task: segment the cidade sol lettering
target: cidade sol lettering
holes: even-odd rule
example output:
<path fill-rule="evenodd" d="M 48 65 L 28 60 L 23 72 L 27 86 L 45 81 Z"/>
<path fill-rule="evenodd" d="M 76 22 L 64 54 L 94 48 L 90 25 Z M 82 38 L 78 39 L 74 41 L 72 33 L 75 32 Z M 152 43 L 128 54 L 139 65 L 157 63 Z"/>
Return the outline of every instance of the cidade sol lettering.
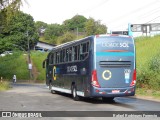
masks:
<path fill-rule="evenodd" d="M 114 48 L 117 47 L 115 48 L 121 47 L 119 48 L 125 47 L 129 47 L 128 43 L 126 42 L 121 43 L 113 42 L 102 42 L 101 46 L 102 44 L 102 47 L 110 47 Z"/>
<path fill-rule="evenodd" d="M 128 43 L 124 42 L 126 43 L 120 43 L 120 47 L 129 47 Z"/>

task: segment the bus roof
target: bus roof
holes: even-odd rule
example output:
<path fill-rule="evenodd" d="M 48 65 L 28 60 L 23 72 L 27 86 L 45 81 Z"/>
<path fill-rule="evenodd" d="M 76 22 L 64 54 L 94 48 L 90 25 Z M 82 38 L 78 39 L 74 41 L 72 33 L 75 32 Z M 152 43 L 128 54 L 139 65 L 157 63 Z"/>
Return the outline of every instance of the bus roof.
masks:
<path fill-rule="evenodd" d="M 87 36 L 87 37 L 76 40 L 75 40 L 68 42 L 64 43 L 54 47 L 52 50 L 53 50 L 64 47 L 70 45 L 74 43 L 76 43 L 80 41 L 84 40 L 88 38 L 95 38 L 96 36 L 96 38 L 100 37 L 104 37 L 107 36 L 105 37 L 110 36 L 115 36 L 122 37 L 126 37 L 133 38 L 130 36 L 126 35 L 112 34 L 101 34 L 99 35 L 95 35 Z"/>

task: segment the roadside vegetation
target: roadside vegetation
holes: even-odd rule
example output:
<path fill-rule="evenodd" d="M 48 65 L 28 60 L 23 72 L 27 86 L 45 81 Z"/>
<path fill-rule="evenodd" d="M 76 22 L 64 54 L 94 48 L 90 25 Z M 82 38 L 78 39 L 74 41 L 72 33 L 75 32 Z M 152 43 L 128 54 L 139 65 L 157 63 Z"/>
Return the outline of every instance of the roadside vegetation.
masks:
<path fill-rule="evenodd" d="M 5 80 L 13 81 L 12 80 L 12 78 L 15 73 L 17 77 L 17 81 L 20 80 L 28 80 L 30 79 L 28 67 L 28 57 L 26 53 L 22 52 L 13 52 L 13 55 L 7 55 L 4 57 L 0 57 L 0 77 L 1 77 Z M 40 82 L 44 81 L 45 77 L 45 69 L 42 68 L 42 63 L 43 61 L 46 57 L 48 53 L 44 52 L 36 51 L 32 51 L 31 53 L 31 57 L 33 65 L 33 71 L 32 69 L 33 77 L 35 78 L 31 79 L 37 81 L 35 82 L 42 81 Z"/>
<path fill-rule="evenodd" d="M 44 82 L 45 78 L 45 68 L 42 68 L 42 63 L 46 58 L 48 54 L 47 52 L 33 51 L 32 50 L 31 57 L 33 65 L 33 70 L 34 80 L 37 82 Z"/>
<path fill-rule="evenodd" d="M 140 37 L 136 38 L 136 50 L 137 62 L 137 94 L 142 95 L 152 95 L 160 98 L 160 62 L 160 35 L 156 35 L 158 36 L 150 37 Z"/>
<path fill-rule="evenodd" d="M 10 87 L 10 83 L 7 81 L 0 81 L 0 91 L 4 91 L 9 89 Z"/>
<path fill-rule="evenodd" d="M 7 55 L 4 57 L 0 57 L 0 77 L 3 77 L 3 79 L 12 80 L 13 75 L 16 74 L 18 80 L 19 79 L 24 80 L 28 80 L 29 78 L 29 73 L 27 67 L 28 67 L 27 64 L 27 55 L 23 52 L 13 52 L 13 55 Z"/>

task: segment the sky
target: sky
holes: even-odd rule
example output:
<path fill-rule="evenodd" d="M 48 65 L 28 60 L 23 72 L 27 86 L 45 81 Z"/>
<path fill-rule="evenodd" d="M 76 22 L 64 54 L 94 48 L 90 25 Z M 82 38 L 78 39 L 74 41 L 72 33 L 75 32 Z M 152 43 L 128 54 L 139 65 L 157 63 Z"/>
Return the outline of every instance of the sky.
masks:
<path fill-rule="evenodd" d="M 25 2 L 21 8 L 22 11 L 29 14 L 33 17 L 35 21 L 42 21 L 49 24 L 53 24 L 55 23 L 62 24 L 66 19 L 70 19 L 74 16 L 78 14 L 78 15 L 82 15 L 86 17 L 87 19 L 90 17 L 94 18 L 96 20 L 100 20 L 102 24 L 105 24 L 108 28 L 110 30 L 125 30 L 127 29 L 128 23 L 135 24 L 156 23 L 160 23 L 160 0 L 27 0 L 28 5 Z"/>

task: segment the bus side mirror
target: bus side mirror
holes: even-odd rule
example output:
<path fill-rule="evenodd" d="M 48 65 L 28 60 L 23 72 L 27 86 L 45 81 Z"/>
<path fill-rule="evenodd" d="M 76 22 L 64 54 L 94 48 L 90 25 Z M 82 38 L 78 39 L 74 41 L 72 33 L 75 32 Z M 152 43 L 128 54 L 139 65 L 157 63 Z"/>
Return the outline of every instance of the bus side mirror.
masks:
<path fill-rule="evenodd" d="M 42 67 L 45 68 L 46 60 L 46 58 L 43 62 L 43 63 Z"/>

